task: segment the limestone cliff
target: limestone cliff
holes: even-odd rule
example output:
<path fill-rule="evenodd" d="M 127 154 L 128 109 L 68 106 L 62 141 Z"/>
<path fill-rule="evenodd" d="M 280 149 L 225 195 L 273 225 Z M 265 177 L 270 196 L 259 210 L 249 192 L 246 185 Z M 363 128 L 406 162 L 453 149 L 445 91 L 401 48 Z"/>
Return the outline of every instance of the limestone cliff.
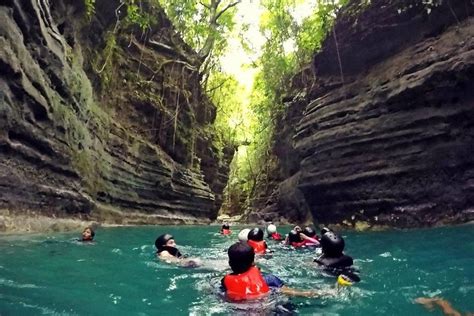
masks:
<path fill-rule="evenodd" d="M 213 144 L 213 136 L 209 127 L 215 117 L 215 108 L 202 92 L 199 83 L 199 61 L 195 53 L 178 38 L 166 17 L 158 7 L 149 7 L 155 17 L 150 28 L 143 30 L 125 21 L 126 7 L 119 1 L 97 1 L 95 14 L 87 21 L 83 1 L 6 0 L 0 2 L 0 208 L 13 213 L 30 212 L 52 216 L 77 216 L 118 223 L 157 223 L 202 222 L 216 217 L 227 175 L 226 163 Z"/>
<path fill-rule="evenodd" d="M 474 143 L 474 10 L 472 1 L 457 0 L 425 3 L 421 1 L 355 1 L 343 10 L 323 45 L 322 51 L 315 55 L 312 67 L 294 78 L 293 101 L 286 103 L 287 111 L 279 124 L 274 150 L 280 161 L 281 182 L 259 217 L 278 214 L 294 220 L 303 220 L 310 211 L 317 222 L 354 224 L 358 221 L 364 221 L 372 225 L 378 224 L 403 227 L 426 226 L 449 222 L 465 222 L 474 219 L 474 156 L 472 150 Z M 304 80 L 312 84 L 303 85 Z"/>

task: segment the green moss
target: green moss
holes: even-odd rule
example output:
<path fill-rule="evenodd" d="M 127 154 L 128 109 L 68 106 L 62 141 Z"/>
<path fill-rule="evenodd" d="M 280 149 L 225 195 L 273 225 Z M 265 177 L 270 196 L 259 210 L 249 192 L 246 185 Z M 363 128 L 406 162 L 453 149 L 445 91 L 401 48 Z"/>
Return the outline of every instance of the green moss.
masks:
<path fill-rule="evenodd" d="M 97 53 L 92 64 L 96 72 L 99 76 L 101 80 L 102 87 L 102 91 L 107 91 L 110 87 L 114 80 L 115 76 L 114 69 L 113 65 L 116 60 L 117 55 L 116 52 L 118 50 L 117 39 L 117 35 L 113 32 L 108 32 L 105 38 L 105 46 L 103 50 L 99 53 Z"/>
<path fill-rule="evenodd" d="M 67 69 L 66 84 L 69 87 L 72 94 L 72 100 L 62 99 L 55 93 L 50 96 L 51 103 L 50 104 L 53 119 L 57 128 L 62 128 L 65 132 L 65 140 L 70 151 L 72 165 L 79 174 L 88 193 L 94 196 L 98 192 L 105 189 L 105 184 L 103 177 L 108 174 L 110 167 L 110 163 L 106 160 L 107 155 L 102 144 L 108 141 L 111 122 L 107 114 L 99 107 L 94 98 L 93 90 L 89 80 L 83 70 L 82 65 L 82 56 L 79 49 L 74 51 L 68 51 L 67 59 L 70 64 L 70 69 Z M 66 104 L 64 100 L 70 101 Z"/>

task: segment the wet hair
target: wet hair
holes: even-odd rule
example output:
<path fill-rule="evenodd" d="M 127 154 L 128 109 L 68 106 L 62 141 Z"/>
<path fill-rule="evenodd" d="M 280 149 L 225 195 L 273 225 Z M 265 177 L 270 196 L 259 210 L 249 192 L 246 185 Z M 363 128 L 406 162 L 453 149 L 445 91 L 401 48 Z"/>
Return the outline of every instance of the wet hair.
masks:
<path fill-rule="evenodd" d="M 247 238 L 248 236 L 248 240 L 258 241 L 262 241 L 264 237 L 264 235 L 263 231 L 259 228 L 255 228 L 249 231 Z"/>
<path fill-rule="evenodd" d="M 159 252 L 165 247 L 167 242 L 172 239 L 174 239 L 175 238 L 171 235 L 166 233 L 159 236 L 155 241 L 155 245 Z"/>
<path fill-rule="evenodd" d="M 239 274 L 244 272 L 248 270 L 252 265 L 254 261 L 255 255 L 253 248 L 247 244 L 242 242 L 238 242 L 230 246 L 228 250 L 229 264 L 231 268 L 234 273 Z"/>
<path fill-rule="evenodd" d="M 344 249 L 345 245 L 344 239 L 340 236 L 331 231 L 327 232 L 322 236 L 320 241 L 323 253 L 324 254 L 328 256 L 333 257 L 341 256 Z"/>
<path fill-rule="evenodd" d="M 222 225 L 222 229 L 230 229 L 230 228 L 229 224 L 225 223 Z"/>
<path fill-rule="evenodd" d="M 295 230 L 291 230 L 289 233 L 288 237 L 288 241 L 291 243 L 295 243 L 294 242 L 298 243 L 302 241 L 302 240 L 299 234 L 300 233 Z"/>
<path fill-rule="evenodd" d="M 311 237 L 315 237 L 316 235 L 316 231 L 312 228 L 308 226 L 304 228 L 303 232 L 306 236 Z"/>
<path fill-rule="evenodd" d="M 88 229 L 90 230 L 91 234 L 91 238 L 92 240 L 95 236 L 95 232 L 92 228 L 88 226 L 89 227 L 85 227 L 83 231 L 83 232 Z"/>

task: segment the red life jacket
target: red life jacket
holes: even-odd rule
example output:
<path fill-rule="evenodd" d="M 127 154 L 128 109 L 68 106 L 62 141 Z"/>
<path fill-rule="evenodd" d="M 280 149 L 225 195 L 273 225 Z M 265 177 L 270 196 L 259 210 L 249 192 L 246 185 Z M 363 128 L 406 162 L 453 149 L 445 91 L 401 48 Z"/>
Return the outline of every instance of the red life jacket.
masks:
<path fill-rule="evenodd" d="M 249 270 L 243 273 L 235 275 L 229 274 L 225 276 L 223 282 L 226 289 L 226 294 L 229 299 L 236 301 L 256 299 L 260 298 L 264 296 L 269 292 L 269 288 L 259 270 L 256 266 L 252 266 Z"/>
<path fill-rule="evenodd" d="M 271 239 L 276 240 L 282 240 L 282 239 L 281 235 L 277 232 L 273 233 L 272 233 L 270 237 Z"/>
<path fill-rule="evenodd" d="M 231 234 L 231 230 L 229 229 L 222 229 L 221 234 L 226 235 L 227 235 Z"/>
<path fill-rule="evenodd" d="M 267 246 L 266 245 L 265 241 L 258 241 L 248 240 L 247 242 L 249 246 L 251 246 L 254 250 L 255 254 L 264 254 L 266 251 Z"/>
<path fill-rule="evenodd" d="M 291 245 L 292 246 L 296 248 L 297 248 L 301 247 L 305 245 L 305 241 L 300 241 L 302 242 L 292 242 Z"/>

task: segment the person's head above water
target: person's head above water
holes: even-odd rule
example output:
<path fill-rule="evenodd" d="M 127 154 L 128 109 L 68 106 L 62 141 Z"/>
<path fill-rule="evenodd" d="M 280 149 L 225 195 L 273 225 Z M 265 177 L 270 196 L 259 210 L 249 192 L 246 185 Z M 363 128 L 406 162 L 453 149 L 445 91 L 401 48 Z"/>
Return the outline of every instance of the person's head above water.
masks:
<path fill-rule="evenodd" d="M 248 235 L 250 231 L 250 229 L 246 228 L 244 229 L 243 229 L 239 232 L 238 237 L 239 241 L 244 241 L 244 242 L 248 240 Z"/>
<path fill-rule="evenodd" d="M 288 241 L 291 243 L 298 243 L 302 241 L 301 236 L 300 238 L 299 232 L 295 230 L 291 230 L 288 235 Z"/>
<path fill-rule="evenodd" d="M 173 236 L 169 234 L 166 233 L 159 236 L 155 241 L 155 245 L 158 250 L 158 251 L 162 250 L 166 247 L 176 247 L 176 244 Z"/>
<path fill-rule="evenodd" d="M 247 243 L 238 242 L 230 246 L 228 250 L 229 264 L 231 268 L 234 273 L 238 274 L 242 273 L 246 271 L 252 266 L 254 262 L 255 254 L 253 248 L 248 245 Z"/>
<path fill-rule="evenodd" d="M 320 241 L 322 249 L 323 254 L 324 254 L 331 257 L 336 257 L 341 256 L 345 246 L 345 243 L 343 238 L 337 234 L 331 231 L 329 231 L 322 236 Z"/>
<path fill-rule="evenodd" d="M 90 227 L 87 227 L 83 230 L 82 235 L 82 241 L 93 241 L 95 234 L 94 230 Z"/>
<path fill-rule="evenodd" d="M 176 243 L 173 236 L 169 234 L 166 233 L 159 236 L 155 241 L 155 245 L 157 249 L 157 253 L 159 256 L 162 252 L 166 251 L 171 255 L 175 257 L 180 258 L 182 257 L 182 255 L 178 249 L 176 247 Z"/>
<path fill-rule="evenodd" d="M 248 237 L 248 240 L 258 241 L 262 241 L 264 237 L 264 235 L 263 231 L 259 228 L 255 228 L 251 230 L 250 230 L 247 237 Z"/>
<path fill-rule="evenodd" d="M 269 224 L 267 227 L 267 232 L 270 234 L 276 233 L 277 231 L 277 227 L 273 224 Z"/>
<path fill-rule="evenodd" d="M 316 235 L 316 231 L 311 227 L 307 226 L 303 231 L 304 234 L 309 237 L 315 237 Z"/>

